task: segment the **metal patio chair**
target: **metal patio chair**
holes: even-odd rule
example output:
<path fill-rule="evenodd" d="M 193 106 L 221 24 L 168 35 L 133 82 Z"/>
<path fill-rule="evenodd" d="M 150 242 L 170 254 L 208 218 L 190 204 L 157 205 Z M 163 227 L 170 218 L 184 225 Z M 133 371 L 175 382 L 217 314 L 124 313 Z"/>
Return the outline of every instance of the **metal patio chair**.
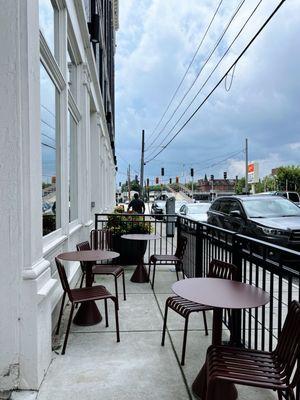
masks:
<path fill-rule="evenodd" d="M 277 391 L 278 399 L 282 400 L 283 398 L 295 400 L 293 389 L 300 383 L 300 368 L 299 364 L 300 356 L 300 303 L 296 301 L 292 301 L 290 305 L 288 314 L 285 320 L 283 328 L 279 336 L 277 345 L 274 351 L 270 352 L 244 349 L 226 346 L 211 346 L 208 348 L 206 361 L 207 369 L 207 389 L 206 400 L 216 399 L 215 386 L 216 381 L 223 381 L 240 385 L 244 385 L 270 389 Z M 296 370 L 294 370 L 296 362 L 298 362 Z"/>
<path fill-rule="evenodd" d="M 162 340 L 161 345 L 164 346 L 168 312 L 168 307 L 180 315 L 185 319 L 184 332 L 182 348 L 181 365 L 184 365 L 185 359 L 187 336 L 189 319 L 190 314 L 196 312 L 203 312 L 203 318 L 205 330 L 205 334 L 208 335 L 207 323 L 205 311 L 212 310 L 212 307 L 207 306 L 196 303 L 183 298 L 179 296 L 170 296 L 166 301 L 163 327 Z M 209 265 L 209 269 L 207 277 L 212 278 L 235 279 L 237 274 L 237 267 L 230 263 L 225 262 L 218 260 L 212 260 Z"/>
<path fill-rule="evenodd" d="M 115 307 L 115 314 L 116 328 L 117 342 L 120 342 L 119 325 L 117 303 L 117 298 L 114 296 L 102 285 L 89 287 L 70 289 L 64 266 L 61 263 L 58 258 L 54 258 L 56 263 L 60 279 L 63 289 L 63 294 L 59 317 L 57 326 L 56 331 L 56 335 L 60 334 L 59 333 L 60 327 L 64 306 L 66 295 L 68 295 L 69 300 L 71 304 L 71 309 L 64 341 L 62 350 L 61 355 L 65 354 L 71 323 L 75 306 L 78 304 L 83 303 L 89 301 L 104 300 L 105 306 L 105 315 L 106 327 L 108 327 L 108 320 L 107 299 L 111 299 L 114 303 Z"/>
<path fill-rule="evenodd" d="M 123 288 L 123 292 L 124 300 L 126 300 L 125 276 L 123 267 L 117 265 L 111 264 L 102 264 L 93 264 L 92 271 L 94 275 L 111 275 L 114 277 L 115 291 L 116 296 L 118 309 L 119 309 L 118 283 L 117 279 L 122 276 Z M 77 244 L 76 247 L 78 251 L 91 250 L 91 247 L 88 241 L 84 241 L 84 242 Z M 81 261 L 82 279 L 81 277 L 80 287 L 82 287 L 84 278 L 86 274 L 87 263 Z M 99 246 L 92 249 L 96 249 L 106 250 L 106 247 L 100 247 L 100 243 Z"/>
<path fill-rule="evenodd" d="M 177 280 L 179 280 L 179 271 L 181 271 L 184 279 L 183 262 L 183 257 L 186 249 L 187 243 L 187 238 L 183 236 L 179 236 L 178 242 L 176 250 L 174 255 L 164 254 L 151 254 L 149 261 L 149 271 L 148 275 L 151 283 L 152 289 L 154 289 L 154 283 L 155 277 L 156 265 L 168 265 L 175 264 L 176 273 L 177 277 Z M 152 283 L 150 280 L 151 264 L 153 264 L 153 270 Z"/>

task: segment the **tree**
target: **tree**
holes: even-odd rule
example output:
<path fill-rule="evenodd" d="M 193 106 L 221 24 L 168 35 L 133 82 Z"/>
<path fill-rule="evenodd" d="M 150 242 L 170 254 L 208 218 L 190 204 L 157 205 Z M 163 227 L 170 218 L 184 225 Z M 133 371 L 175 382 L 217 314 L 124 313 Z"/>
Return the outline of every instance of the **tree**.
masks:
<path fill-rule="evenodd" d="M 276 177 L 278 185 L 278 189 L 281 190 L 299 191 L 300 189 L 300 166 L 290 165 L 292 166 L 280 166 L 277 170 Z"/>
<path fill-rule="evenodd" d="M 243 194 L 245 186 L 245 179 L 244 177 L 242 178 L 237 180 L 236 182 L 235 189 L 235 193 L 238 194 Z"/>

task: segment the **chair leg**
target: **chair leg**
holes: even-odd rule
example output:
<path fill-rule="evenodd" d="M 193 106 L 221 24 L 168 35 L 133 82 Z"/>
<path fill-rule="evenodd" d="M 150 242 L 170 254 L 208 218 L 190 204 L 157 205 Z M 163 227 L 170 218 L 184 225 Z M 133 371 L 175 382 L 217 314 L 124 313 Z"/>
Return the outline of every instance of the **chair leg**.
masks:
<path fill-rule="evenodd" d="M 82 275 L 80 285 L 79 287 L 82 288 L 84 280 L 84 275 L 86 274 L 82 273 Z M 78 307 L 78 304 L 77 305 Z"/>
<path fill-rule="evenodd" d="M 168 304 L 166 300 L 165 308 L 164 321 L 163 325 L 162 340 L 161 345 L 164 346 L 165 342 L 165 337 L 167 321 L 168 309 Z"/>
<path fill-rule="evenodd" d="M 154 283 L 155 277 L 156 267 L 156 263 L 153 263 L 153 272 L 152 283 L 151 287 L 152 285 L 152 290 L 154 290 Z"/>
<path fill-rule="evenodd" d="M 117 307 L 119 311 L 119 300 L 118 291 L 118 287 L 117 276 L 114 276 L 115 290 L 116 297 L 117 301 Z"/>
<path fill-rule="evenodd" d="M 151 270 L 151 262 L 152 262 L 150 257 L 149 264 L 148 277 L 150 284 L 151 282 L 150 278 Z"/>
<path fill-rule="evenodd" d="M 205 330 L 206 337 L 208 334 L 208 330 L 207 326 L 206 313 L 207 312 L 203 311 L 203 319 Z"/>
<path fill-rule="evenodd" d="M 115 316 L 116 328 L 117 342 L 120 342 L 120 336 L 119 327 L 118 310 L 116 300 L 112 299 L 114 301 L 115 307 Z"/>
<path fill-rule="evenodd" d="M 107 299 L 104 299 L 105 309 L 105 315 L 106 327 L 110 326 L 109 325 L 108 320 L 108 312 L 107 303 Z"/>
<path fill-rule="evenodd" d="M 69 334 L 71 324 L 74 310 L 74 303 L 72 303 L 69 319 L 67 327 L 67 332 L 66 330 L 65 338 L 63 346 L 62 353 L 60 354 L 64 355 L 65 353 L 66 348 Z"/>
<path fill-rule="evenodd" d="M 281 391 L 277 391 L 278 399 L 278 400 L 282 400 L 283 399 L 282 392 Z"/>
<path fill-rule="evenodd" d="M 63 294 L 61 306 L 60 311 L 58 322 L 55 334 L 58 335 L 59 333 L 60 326 L 63 312 L 64 305 L 65 301 L 66 293 L 65 291 Z"/>
<path fill-rule="evenodd" d="M 126 301 L 126 294 L 125 279 L 125 275 L 124 270 L 122 274 L 123 287 L 123 291 L 124 301 Z"/>
<path fill-rule="evenodd" d="M 179 280 L 179 278 L 178 267 L 176 263 L 175 267 L 177 279 L 178 282 Z"/>
<path fill-rule="evenodd" d="M 189 313 L 186 318 L 185 316 L 185 321 L 184 332 L 183 341 L 182 352 L 181 365 L 184 365 L 185 361 L 186 346 L 187 336 L 188 327 L 189 317 Z"/>

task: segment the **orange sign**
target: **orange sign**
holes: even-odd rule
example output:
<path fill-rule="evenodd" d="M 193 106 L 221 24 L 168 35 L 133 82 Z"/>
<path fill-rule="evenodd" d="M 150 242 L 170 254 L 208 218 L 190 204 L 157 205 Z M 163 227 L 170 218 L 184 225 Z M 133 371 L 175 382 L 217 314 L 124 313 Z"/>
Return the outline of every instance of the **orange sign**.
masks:
<path fill-rule="evenodd" d="M 248 173 L 250 173 L 254 172 L 255 166 L 254 168 L 254 163 L 250 163 L 252 164 L 248 164 Z"/>

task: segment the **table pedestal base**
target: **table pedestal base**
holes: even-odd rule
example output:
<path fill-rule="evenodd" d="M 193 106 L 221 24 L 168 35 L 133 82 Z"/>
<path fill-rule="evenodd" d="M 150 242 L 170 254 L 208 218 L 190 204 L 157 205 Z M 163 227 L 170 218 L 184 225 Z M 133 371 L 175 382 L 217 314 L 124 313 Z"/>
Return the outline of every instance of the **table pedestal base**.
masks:
<path fill-rule="evenodd" d="M 217 381 L 210 389 L 210 399 L 214 399 L 219 400 L 217 399 L 228 400 L 233 400 L 237 399 L 238 395 L 236 388 L 234 384 L 222 381 Z M 197 399 L 206 400 L 207 386 L 206 364 L 204 364 L 195 380 L 192 385 L 192 391 L 194 395 Z"/>
<path fill-rule="evenodd" d="M 81 303 L 81 304 L 73 320 L 73 323 L 80 326 L 87 326 L 94 325 L 102 321 L 102 317 L 96 304 L 94 301 L 89 301 L 87 302 Z"/>
<path fill-rule="evenodd" d="M 130 280 L 133 282 L 138 283 L 144 283 L 149 282 L 149 279 L 147 271 L 143 262 L 140 262 L 137 266 Z"/>

